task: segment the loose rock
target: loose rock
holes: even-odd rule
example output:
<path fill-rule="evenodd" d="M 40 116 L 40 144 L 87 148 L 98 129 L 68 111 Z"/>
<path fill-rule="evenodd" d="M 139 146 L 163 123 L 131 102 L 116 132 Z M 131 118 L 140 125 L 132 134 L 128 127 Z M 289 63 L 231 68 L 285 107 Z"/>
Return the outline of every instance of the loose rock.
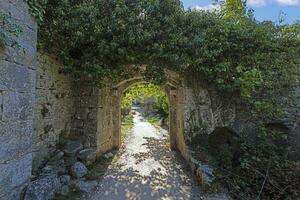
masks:
<path fill-rule="evenodd" d="M 68 141 L 65 145 L 63 149 L 63 153 L 64 152 L 66 156 L 73 157 L 81 150 L 83 149 L 83 144 L 82 146 L 81 142 L 77 141 Z"/>
<path fill-rule="evenodd" d="M 76 182 L 75 181 L 74 187 L 75 185 L 76 189 L 80 190 L 81 192 L 88 193 L 93 192 L 97 186 L 98 182 L 97 184 L 97 181 L 86 181 L 80 180 Z"/>
<path fill-rule="evenodd" d="M 64 196 L 67 196 L 69 193 L 69 187 L 66 185 L 65 185 L 59 190 L 58 194 L 60 194 Z"/>
<path fill-rule="evenodd" d="M 49 175 L 42 177 L 41 178 L 34 181 L 29 184 L 26 190 L 24 200 L 47 200 L 52 199 L 61 186 L 58 176 L 55 174 L 49 174 Z"/>
<path fill-rule="evenodd" d="M 78 157 L 83 163 L 84 161 L 84 164 L 88 166 L 92 164 L 96 161 L 96 158 L 97 154 L 95 149 L 89 148 L 91 149 L 85 149 L 80 151 Z"/>
<path fill-rule="evenodd" d="M 75 164 L 77 162 L 77 158 L 75 157 L 65 157 L 64 159 L 66 167 L 68 167 L 68 168 Z"/>
<path fill-rule="evenodd" d="M 60 176 L 60 181 L 62 185 L 68 185 L 71 179 L 72 178 L 68 175 L 62 175 L 64 176 Z"/>
<path fill-rule="evenodd" d="M 50 161 L 44 169 L 44 170 L 42 171 L 47 172 L 47 170 L 50 170 L 50 172 L 53 172 L 59 175 L 66 174 L 67 172 L 64 160 L 62 159 L 60 160 L 56 160 Z"/>
<path fill-rule="evenodd" d="M 80 178 L 86 175 L 88 171 L 86 167 L 83 163 L 79 162 L 77 162 L 71 167 L 70 171 L 71 175 L 75 178 Z"/>
<path fill-rule="evenodd" d="M 64 154 L 65 153 L 59 150 L 58 149 L 56 153 L 50 160 L 50 161 L 54 161 L 61 160 L 63 158 Z"/>
<path fill-rule="evenodd" d="M 111 152 L 106 154 L 103 156 L 107 159 L 109 159 L 113 157 L 114 156 Z"/>

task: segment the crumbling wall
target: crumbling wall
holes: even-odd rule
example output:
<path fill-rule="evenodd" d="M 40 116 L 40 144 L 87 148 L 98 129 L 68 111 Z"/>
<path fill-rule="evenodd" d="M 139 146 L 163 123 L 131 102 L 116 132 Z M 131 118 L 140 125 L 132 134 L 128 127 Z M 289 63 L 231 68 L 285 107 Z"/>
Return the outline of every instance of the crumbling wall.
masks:
<path fill-rule="evenodd" d="M 59 143 L 60 137 L 69 136 L 73 117 L 75 111 L 74 104 L 74 97 L 72 89 L 73 81 L 72 77 L 63 73 L 63 65 L 58 62 L 55 58 L 45 54 L 40 53 L 38 56 L 38 65 L 36 77 L 36 93 L 35 116 L 34 124 L 35 128 L 33 140 L 34 153 L 33 162 L 33 166 L 34 170 L 41 166 L 46 159 L 56 150 Z"/>
<path fill-rule="evenodd" d="M 230 94 L 223 94 L 219 93 L 200 78 L 193 78 L 189 77 L 185 83 L 184 97 L 185 129 L 185 137 L 187 142 L 192 143 L 194 142 L 198 143 L 203 141 L 193 141 L 195 140 L 199 140 L 201 134 L 211 134 L 217 127 L 226 127 L 232 130 L 241 136 L 246 137 L 249 139 L 254 136 L 259 127 L 265 124 L 267 126 L 272 129 L 276 129 L 276 127 L 283 127 L 287 133 L 287 144 L 290 158 L 296 160 L 300 160 L 300 88 L 299 84 L 288 90 L 284 96 L 279 96 L 278 99 L 286 103 L 284 109 L 283 107 L 284 114 L 278 118 L 272 119 L 255 114 L 253 110 L 242 104 L 237 96 Z"/>

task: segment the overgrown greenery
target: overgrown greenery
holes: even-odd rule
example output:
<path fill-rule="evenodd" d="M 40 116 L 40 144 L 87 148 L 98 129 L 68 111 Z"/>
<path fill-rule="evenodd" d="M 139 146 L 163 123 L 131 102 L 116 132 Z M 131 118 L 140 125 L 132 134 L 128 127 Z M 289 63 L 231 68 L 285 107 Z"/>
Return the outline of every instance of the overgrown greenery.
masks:
<path fill-rule="evenodd" d="M 160 87 L 155 85 L 151 83 L 146 83 L 142 84 L 138 84 L 131 87 L 125 92 L 121 102 L 121 108 L 124 109 L 132 106 L 135 101 L 138 100 L 142 101 L 142 102 L 146 99 L 151 97 L 155 98 L 157 108 L 160 113 L 165 116 L 168 115 L 169 110 L 169 106 L 168 99 L 165 93 Z"/>
<path fill-rule="evenodd" d="M 39 35 L 40 47 L 58 56 L 65 63 L 66 71 L 79 75 L 86 75 L 91 77 L 99 83 L 105 79 L 113 80 L 125 74 L 127 65 L 147 65 L 147 69 L 144 75 L 149 80 L 159 84 L 165 80 L 163 71 L 167 68 L 182 74 L 195 74 L 199 75 L 221 92 L 229 92 L 238 94 L 244 101 L 253 105 L 257 111 L 267 114 L 274 115 L 276 99 L 271 96 L 280 93 L 285 88 L 295 83 L 295 76 L 300 57 L 300 24 L 296 23 L 289 25 L 281 23 L 277 24 L 268 21 L 260 22 L 256 21 L 251 10 L 246 9 L 245 1 L 238 0 L 216 1 L 222 6 L 218 12 L 211 12 L 191 10 L 185 11 L 179 0 L 56 0 L 47 1 L 27 0 L 34 16 L 41 20 Z M 241 155 L 238 165 L 233 166 L 230 149 L 224 151 L 218 163 L 222 173 L 219 177 L 236 197 L 242 199 L 299 199 L 299 166 L 296 162 L 288 161 L 279 146 L 268 140 L 275 135 L 263 129 L 257 132 L 255 142 L 242 139 Z M 128 106 L 133 99 L 131 94 L 122 106 Z"/>
<path fill-rule="evenodd" d="M 300 199 L 300 163 L 287 159 L 287 139 L 285 134 L 280 131 L 269 130 L 264 127 L 256 132 L 256 137 L 255 142 L 241 137 L 241 149 L 239 153 L 239 160 L 234 161 L 232 152 L 230 146 L 224 147 L 217 158 L 217 171 L 220 172 L 217 176 L 219 181 L 226 185 L 232 196 L 238 199 L 252 200 L 253 199 L 288 199 Z"/>
<path fill-rule="evenodd" d="M 185 11 L 179 0 L 91 0 L 69 1 L 52 0 L 47 3 L 44 19 L 40 26 L 40 41 L 43 47 L 52 53 L 56 53 L 66 66 L 66 70 L 75 74 L 83 74 L 91 76 L 97 81 L 105 79 L 116 79 L 126 73 L 126 66 L 144 64 L 148 66 L 144 77 L 159 84 L 165 80 L 163 70 L 167 68 L 183 74 L 200 74 L 210 83 L 221 91 L 238 93 L 244 99 L 256 106 L 258 110 L 269 109 L 273 103 L 269 98 L 263 98 L 294 82 L 290 75 L 294 72 L 299 53 L 300 40 L 299 35 L 299 24 L 286 25 L 269 22 L 259 22 L 255 20 L 251 12 L 246 9 L 245 4 L 239 0 L 229 0 L 222 3 L 220 12 L 210 12 L 191 10 Z"/>
<path fill-rule="evenodd" d="M 28 5 L 29 6 L 29 10 L 32 16 L 39 22 L 41 22 L 43 19 L 45 12 L 46 7 L 48 0 L 24 0 Z"/>
<path fill-rule="evenodd" d="M 14 20 L 11 16 L 0 11 L 0 48 L 1 50 L 5 48 L 5 46 L 15 47 L 19 47 L 19 45 L 16 39 L 19 37 L 22 32 L 22 31 L 21 27 L 16 24 Z"/>

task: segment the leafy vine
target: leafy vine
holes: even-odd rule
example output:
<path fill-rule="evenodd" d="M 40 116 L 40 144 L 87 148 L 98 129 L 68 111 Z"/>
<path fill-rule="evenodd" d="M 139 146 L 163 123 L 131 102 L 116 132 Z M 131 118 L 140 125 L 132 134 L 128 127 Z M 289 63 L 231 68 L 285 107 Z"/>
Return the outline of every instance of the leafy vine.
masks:
<path fill-rule="evenodd" d="M 42 21 L 45 13 L 45 7 L 47 3 L 48 0 L 24 0 L 28 5 L 29 6 L 29 10 L 32 16 L 38 21 Z"/>

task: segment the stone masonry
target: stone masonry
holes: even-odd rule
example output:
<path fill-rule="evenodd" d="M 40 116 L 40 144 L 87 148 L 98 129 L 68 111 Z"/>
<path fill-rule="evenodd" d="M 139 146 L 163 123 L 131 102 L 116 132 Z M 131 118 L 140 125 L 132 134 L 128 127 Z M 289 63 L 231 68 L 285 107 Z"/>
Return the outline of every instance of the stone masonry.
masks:
<path fill-rule="evenodd" d="M 0 0 L 0 11 L 5 13 L 11 15 L 14 20 L 23 30 L 23 34 L 17 38 L 20 48 L 15 48 L 7 47 L 0 52 L 0 199 L 6 200 L 15 199 L 19 196 L 24 186 L 28 183 L 32 170 L 32 143 L 34 111 L 35 95 L 36 69 L 36 56 L 37 26 L 35 22 L 28 12 L 28 6 L 23 1 L 7 0 Z"/>
<path fill-rule="evenodd" d="M 36 98 L 35 111 L 33 145 L 33 169 L 36 170 L 57 148 L 61 136 L 67 137 L 70 133 L 71 122 L 74 114 L 74 101 L 72 89 L 72 79 L 68 76 L 62 73 L 62 65 L 54 58 L 40 53 L 38 57 L 38 65 L 36 77 Z"/>
<path fill-rule="evenodd" d="M 46 162 L 59 147 L 61 140 L 70 140 L 80 143 L 80 148 L 94 152 L 92 161 L 98 156 L 121 146 L 121 115 L 120 102 L 124 91 L 133 84 L 145 82 L 144 77 L 134 68 L 133 73 L 129 78 L 115 82 L 109 81 L 105 87 L 100 88 L 83 79 L 78 80 L 62 73 L 62 65 L 54 57 L 43 54 L 37 55 L 37 24 L 29 13 L 27 4 L 20 0 L 0 0 L 0 11 L 10 15 L 23 30 L 22 35 L 17 38 L 20 48 L 7 47 L 0 52 L 0 200 L 17 200 L 21 195 L 22 191 L 31 180 L 32 174 Z M 238 103 L 235 96 L 222 96 L 198 77 L 184 79 L 182 76 L 166 69 L 167 83 L 162 86 L 168 96 L 170 104 L 170 138 L 171 148 L 178 150 L 185 159 L 190 159 L 185 142 L 200 132 L 212 133 L 218 127 L 227 127 L 237 132 L 249 132 L 256 125 L 244 120 L 248 113 L 243 112 L 243 108 L 237 108 Z M 295 103 L 286 109 L 286 116 L 282 123 L 292 132 L 289 136 L 291 156 L 299 160 L 300 145 L 299 122 L 300 116 L 299 85 L 290 93 Z M 74 156 L 69 159 L 77 160 Z M 143 65 L 139 70 L 143 71 Z"/>

